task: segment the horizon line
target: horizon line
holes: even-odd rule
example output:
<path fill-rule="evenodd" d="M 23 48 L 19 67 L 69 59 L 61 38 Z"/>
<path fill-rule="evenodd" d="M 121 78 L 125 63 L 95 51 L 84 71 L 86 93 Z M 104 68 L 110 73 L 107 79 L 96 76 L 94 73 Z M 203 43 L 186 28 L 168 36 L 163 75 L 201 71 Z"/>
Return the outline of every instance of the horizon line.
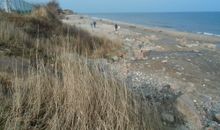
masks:
<path fill-rule="evenodd" d="M 75 13 L 84 14 L 98 14 L 102 13 L 109 14 L 107 13 L 111 14 L 109 13 L 220 13 L 220 9 L 219 11 L 162 11 L 164 12 L 160 11 L 145 11 L 147 12 L 143 11 L 136 11 L 132 12 L 128 11 L 128 12 L 127 11 L 117 12 L 77 12 Z"/>

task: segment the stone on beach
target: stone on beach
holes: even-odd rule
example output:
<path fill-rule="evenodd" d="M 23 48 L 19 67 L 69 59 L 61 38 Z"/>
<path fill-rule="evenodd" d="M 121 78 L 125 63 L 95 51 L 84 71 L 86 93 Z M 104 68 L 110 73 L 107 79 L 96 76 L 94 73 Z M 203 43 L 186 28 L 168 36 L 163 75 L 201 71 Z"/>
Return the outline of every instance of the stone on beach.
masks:
<path fill-rule="evenodd" d="M 216 49 L 217 45 L 209 43 L 205 43 L 203 46 L 208 48 L 211 49 Z"/>
<path fill-rule="evenodd" d="M 162 115 L 162 120 L 168 123 L 174 123 L 175 119 L 173 115 L 168 113 L 162 113 L 161 117 Z"/>
<path fill-rule="evenodd" d="M 196 43 L 194 44 L 185 44 L 186 47 L 190 48 L 194 47 L 198 47 L 200 45 Z"/>
<path fill-rule="evenodd" d="M 216 113 L 214 116 L 216 121 L 219 123 L 220 123 L 220 113 Z"/>
<path fill-rule="evenodd" d="M 202 128 L 202 124 L 200 120 L 200 118 L 197 112 L 196 113 L 196 108 L 194 107 L 194 103 L 190 100 L 189 96 L 185 95 L 183 95 L 177 99 L 177 107 L 178 111 L 182 113 L 185 117 L 188 122 L 193 125 L 195 126 L 192 126 L 198 129 L 201 129 Z"/>
<path fill-rule="evenodd" d="M 119 60 L 118 56 L 114 56 L 111 58 L 114 62 Z"/>
<path fill-rule="evenodd" d="M 163 60 L 162 63 L 167 63 L 168 61 L 167 60 Z"/>

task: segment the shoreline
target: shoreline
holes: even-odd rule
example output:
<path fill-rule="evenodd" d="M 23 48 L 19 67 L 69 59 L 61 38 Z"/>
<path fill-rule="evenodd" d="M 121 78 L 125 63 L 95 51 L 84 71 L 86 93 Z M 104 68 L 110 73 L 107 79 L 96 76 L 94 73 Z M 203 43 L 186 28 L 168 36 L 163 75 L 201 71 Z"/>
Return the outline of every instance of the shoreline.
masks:
<path fill-rule="evenodd" d="M 181 31 L 177 29 L 173 28 L 168 28 L 156 26 L 155 27 L 146 25 L 139 24 L 126 22 L 122 21 L 115 20 L 106 18 L 96 17 L 91 16 L 87 15 L 81 15 L 79 16 L 87 17 L 87 18 L 100 21 L 100 20 L 107 23 L 112 24 L 117 23 L 123 26 L 128 26 L 126 27 L 133 26 L 134 26 L 140 29 L 154 30 L 157 31 L 171 32 L 174 33 L 182 33 L 186 35 L 186 34 L 198 36 L 203 36 L 207 37 L 220 38 L 220 34 L 216 34 L 208 32 L 195 32 L 185 31 Z"/>
<path fill-rule="evenodd" d="M 173 29 L 167 28 L 157 27 L 153 27 L 137 24 L 124 22 L 122 21 L 113 20 L 104 18 L 94 17 L 86 15 L 77 14 L 77 16 L 89 19 L 92 21 L 94 20 L 105 23 L 106 24 L 114 25 L 116 23 L 121 27 L 132 29 L 134 29 L 144 31 L 157 32 L 164 33 L 170 35 L 182 37 L 185 37 L 194 40 L 196 39 L 204 41 L 204 40 L 208 42 L 215 42 L 217 43 L 215 44 L 220 44 L 220 35 L 218 36 L 214 34 L 215 35 L 208 35 L 196 33 L 190 32 L 181 31 Z M 216 45 L 218 46 L 220 45 Z"/>

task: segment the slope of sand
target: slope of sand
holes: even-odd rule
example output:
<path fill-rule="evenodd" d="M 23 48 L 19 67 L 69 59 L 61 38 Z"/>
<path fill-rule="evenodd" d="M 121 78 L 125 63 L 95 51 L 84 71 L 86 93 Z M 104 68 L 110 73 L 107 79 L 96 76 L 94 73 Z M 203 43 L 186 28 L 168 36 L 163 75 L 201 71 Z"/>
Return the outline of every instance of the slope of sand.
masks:
<path fill-rule="evenodd" d="M 157 28 L 149 28 L 137 25 L 107 20 L 99 19 L 93 19 L 89 17 L 76 15 L 66 16 L 63 22 L 80 27 L 91 32 L 91 34 L 110 38 L 110 39 L 119 41 L 122 45 L 121 55 L 112 57 L 113 62 L 110 62 L 114 67 L 118 69 L 120 76 L 126 79 L 129 77 L 134 77 L 135 83 L 140 84 L 144 83 L 153 85 L 159 88 L 168 84 L 176 91 L 181 91 L 184 95 L 179 99 L 186 102 L 185 108 L 188 104 L 192 104 L 186 109 L 179 108 L 191 122 L 203 125 L 204 126 L 210 126 L 209 122 L 214 121 L 209 112 L 211 111 L 220 105 L 220 82 L 220 37 L 208 36 L 183 32 L 180 32 L 172 30 Z M 115 23 L 119 24 L 120 28 L 117 32 L 113 29 Z M 97 28 L 92 28 L 90 24 L 95 20 L 97 23 Z M 220 106 L 219 111 L 215 111 L 216 113 L 220 113 Z M 180 107 L 185 107 L 182 103 Z"/>

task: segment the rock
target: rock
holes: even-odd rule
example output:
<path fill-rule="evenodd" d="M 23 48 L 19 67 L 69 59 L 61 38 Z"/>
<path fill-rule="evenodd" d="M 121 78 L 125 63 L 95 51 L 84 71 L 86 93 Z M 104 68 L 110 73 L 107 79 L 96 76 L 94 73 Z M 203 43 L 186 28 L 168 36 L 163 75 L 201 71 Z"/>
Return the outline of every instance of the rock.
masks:
<path fill-rule="evenodd" d="M 218 125 L 219 124 L 213 121 L 209 121 L 211 122 L 208 122 L 207 130 L 209 128 L 211 130 L 219 130 L 220 128 L 220 126 Z"/>
<path fill-rule="evenodd" d="M 210 79 L 204 79 L 205 82 L 210 82 Z"/>
<path fill-rule="evenodd" d="M 162 63 L 167 63 L 168 61 L 167 60 L 163 60 Z"/>
<path fill-rule="evenodd" d="M 214 121 L 210 121 L 209 124 L 209 126 L 215 127 L 218 126 L 218 123 Z"/>
<path fill-rule="evenodd" d="M 120 59 L 116 56 L 114 56 L 111 58 L 114 62 L 119 60 Z"/>
<path fill-rule="evenodd" d="M 187 59 L 188 63 L 189 62 L 193 61 L 191 59 Z"/>
<path fill-rule="evenodd" d="M 136 59 L 133 57 L 131 57 L 131 60 L 134 61 Z"/>
<path fill-rule="evenodd" d="M 143 57 L 147 57 L 151 55 L 149 54 L 153 51 L 149 50 L 142 50 Z"/>
<path fill-rule="evenodd" d="M 158 96 L 158 100 L 159 98 L 161 103 L 162 102 L 168 104 L 173 104 L 180 95 L 182 95 L 182 93 L 180 92 L 178 92 L 173 89 L 172 89 L 170 85 L 165 85 L 165 87 L 164 85 L 162 89 L 161 89 L 157 95 Z"/>
<path fill-rule="evenodd" d="M 168 123 L 174 123 L 175 120 L 173 115 L 168 113 L 162 113 L 161 117 L 162 115 L 162 120 Z"/>
<path fill-rule="evenodd" d="M 216 113 L 215 115 L 214 113 L 214 117 L 217 122 L 220 123 L 220 113 Z"/>
<path fill-rule="evenodd" d="M 166 70 L 167 69 L 163 67 L 162 69 L 165 73 Z"/>
<path fill-rule="evenodd" d="M 212 109 L 213 112 L 216 113 L 220 113 L 220 102 L 213 104 Z"/>
<path fill-rule="evenodd" d="M 200 45 L 198 44 L 186 44 L 185 46 L 189 48 L 196 47 Z"/>
<path fill-rule="evenodd" d="M 197 53 L 201 52 L 198 50 L 193 50 L 193 52 Z"/>
<path fill-rule="evenodd" d="M 205 48 L 214 49 L 216 48 L 216 45 L 215 44 L 207 43 L 205 44 L 204 45 Z"/>
<path fill-rule="evenodd" d="M 181 49 L 184 48 L 178 45 L 176 45 L 178 49 L 179 48 Z"/>
<path fill-rule="evenodd" d="M 190 130 L 188 126 L 184 125 L 179 125 L 181 126 L 177 126 L 176 130 Z"/>
<path fill-rule="evenodd" d="M 178 72 L 175 73 L 180 76 L 182 75 L 182 73 Z"/>
<path fill-rule="evenodd" d="M 200 129 L 202 129 L 202 124 L 200 120 L 200 118 L 197 112 L 196 113 L 196 109 L 194 105 L 193 101 L 190 100 L 189 96 L 185 95 L 180 96 L 177 100 L 176 107 L 179 112 L 182 113 L 186 120 L 188 122 L 193 125 L 193 128 Z"/>
<path fill-rule="evenodd" d="M 216 130 L 212 127 L 208 127 L 206 128 L 204 129 L 206 130 Z"/>

